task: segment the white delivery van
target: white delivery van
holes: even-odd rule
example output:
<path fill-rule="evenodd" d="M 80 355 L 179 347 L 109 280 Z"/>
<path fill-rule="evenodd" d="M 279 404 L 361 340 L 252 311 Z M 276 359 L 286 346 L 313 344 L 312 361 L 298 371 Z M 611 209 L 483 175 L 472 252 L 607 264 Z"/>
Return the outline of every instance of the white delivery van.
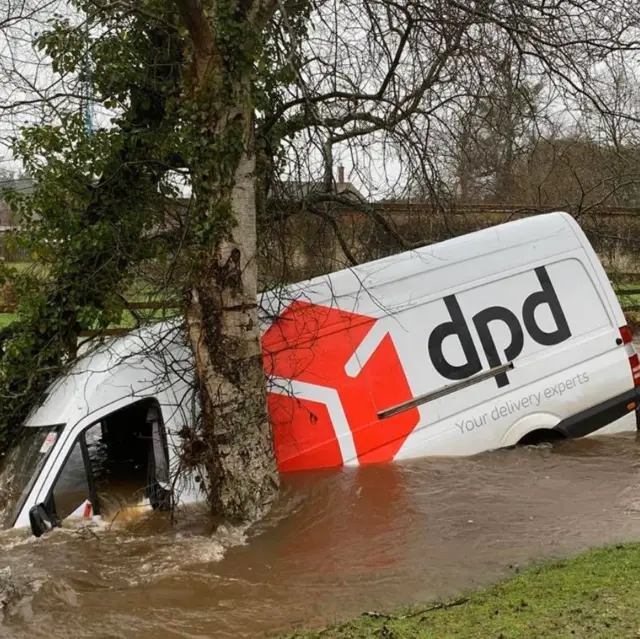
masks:
<path fill-rule="evenodd" d="M 640 367 L 623 314 L 603 268 L 581 229 L 567 213 L 553 213 L 516 221 L 266 293 L 260 299 L 264 366 L 269 379 L 268 403 L 278 464 L 282 472 L 345 465 L 367 464 L 434 455 L 471 455 L 482 451 L 558 437 L 573 437 L 637 429 L 636 386 L 640 384 Z M 0 477 L 0 509 L 6 527 L 30 526 L 36 535 L 70 517 L 95 517 L 133 503 L 156 509 L 202 499 L 198 476 L 179 473 L 180 432 L 197 418 L 199 407 L 193 388 L 193 362 L 180 325 L 165 322 L 108 342 L 87 354 L 52 387 L 27 420 L 25 440 L 6 457 Z"/>

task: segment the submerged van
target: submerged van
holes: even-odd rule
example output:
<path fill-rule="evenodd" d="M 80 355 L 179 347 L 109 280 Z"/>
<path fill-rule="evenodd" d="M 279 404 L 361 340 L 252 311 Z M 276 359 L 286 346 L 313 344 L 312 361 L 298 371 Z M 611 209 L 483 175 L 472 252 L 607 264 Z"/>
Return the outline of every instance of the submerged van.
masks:
<path fill-rule="evenodd" d="M 566 213 L 552 213 L 512 222 L 265 293 L 260 300 L 263 359 L 269 382 L 268 406 L 279 468 L 282 472 L 393 461 L 431 455 L 463 455 L 547 439 L 634 430 L 638 427 L 636 405 L 640 366 L 624 316 L 602 266 L 579 225 Z M 36 536 L 70 517 L 100 517 L 131 505 L 160 509 L 203 499 L 198 476 L 178 472 L 182 429 L 196 421 L 199 410 L 191 353 L 180 323 L 161 323 L 100 345 L 79 359 L 72 370 L 55 382 L 25 423 L 26 437 L 5 459 L 0 477 L 0 517 L 5 527 L 30 526 Z"/>

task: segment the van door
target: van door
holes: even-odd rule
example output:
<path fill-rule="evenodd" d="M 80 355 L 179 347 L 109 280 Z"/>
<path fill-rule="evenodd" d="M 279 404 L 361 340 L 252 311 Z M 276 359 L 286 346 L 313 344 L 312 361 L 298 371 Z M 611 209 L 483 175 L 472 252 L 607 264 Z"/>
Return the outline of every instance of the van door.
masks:
<path fill-rule="evenodd" d="M 170 494 L 168 482 L 168 460 L 165 434 L 159 407 L 155 400 L 143 400 L 107 415 L 86 429 L 79 435 L 53 485 L 45 504 L 46 510 L 59 521 L 72 517 L 86 517 L 92 515 L 102 515 L 111 519 L 126 511 L 130 515 L 136 516 L 150 507 L 154 509 L 166 509 L 170 507 Z"/>

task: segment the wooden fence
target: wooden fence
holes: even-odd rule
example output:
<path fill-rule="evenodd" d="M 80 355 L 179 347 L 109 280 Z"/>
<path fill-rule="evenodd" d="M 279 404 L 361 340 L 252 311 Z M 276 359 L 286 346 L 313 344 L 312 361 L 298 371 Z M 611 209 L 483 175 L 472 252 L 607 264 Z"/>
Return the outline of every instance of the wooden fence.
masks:
<path fill-rule="evenodd" d="M 126 310 L 134 311 L 139 310 L 146 311 L 175 310 L 181 307 L 177 302 L 164 301 L 158 301 L 154 302 L 128 302 Z M 88 330 L 80 332 L 80 337 L 104 337 L 122 335 L 133 329 L 129 327 L 116 326 L 104 329 L 96 330 Z M 18 312 L 17 305 L 0 303 L 0 315 L 9 315 Z"/>
<path fill-rule="evenodd" d="M 11 231 L 11 228 L 0 228 L 0 260 L 4 260 L 10 262 L 26 262 L 31 260 L 30 256 L 28 252 L 25 248 L 21 247 L 8 246 L 7 238 L 8 238 Z"/>

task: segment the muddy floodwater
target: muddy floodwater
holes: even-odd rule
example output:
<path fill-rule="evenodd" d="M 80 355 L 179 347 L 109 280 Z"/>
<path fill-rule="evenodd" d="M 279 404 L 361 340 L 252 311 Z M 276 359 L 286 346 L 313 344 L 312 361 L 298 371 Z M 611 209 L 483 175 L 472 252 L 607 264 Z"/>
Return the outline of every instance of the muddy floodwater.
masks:
<path fill-rule="evenodd" d="M 411 463 L 302 474 L 285 478 L 280 502 L 266 521 L 254 529 L 217 528 L 202 512 L 183 513 L 172 527 L 158 517 L 146 522 L 137 518 L 107 530 L 60 530 L 38 540 L 18 532 L 0 534 L 0 571 L 8 568 L 27 590 L 6 609 L 0 637 L 198 638 L 271 636 L 295 627 L 323 624 L 368 610 L 422 602 L 499 579 L 533 559 L 567 554 L 601 543 L 640 539 L 640 441 L 633 435 L 574 441 L 557 446 L 493 452 L 472 458 L 419 460 Z"/>

